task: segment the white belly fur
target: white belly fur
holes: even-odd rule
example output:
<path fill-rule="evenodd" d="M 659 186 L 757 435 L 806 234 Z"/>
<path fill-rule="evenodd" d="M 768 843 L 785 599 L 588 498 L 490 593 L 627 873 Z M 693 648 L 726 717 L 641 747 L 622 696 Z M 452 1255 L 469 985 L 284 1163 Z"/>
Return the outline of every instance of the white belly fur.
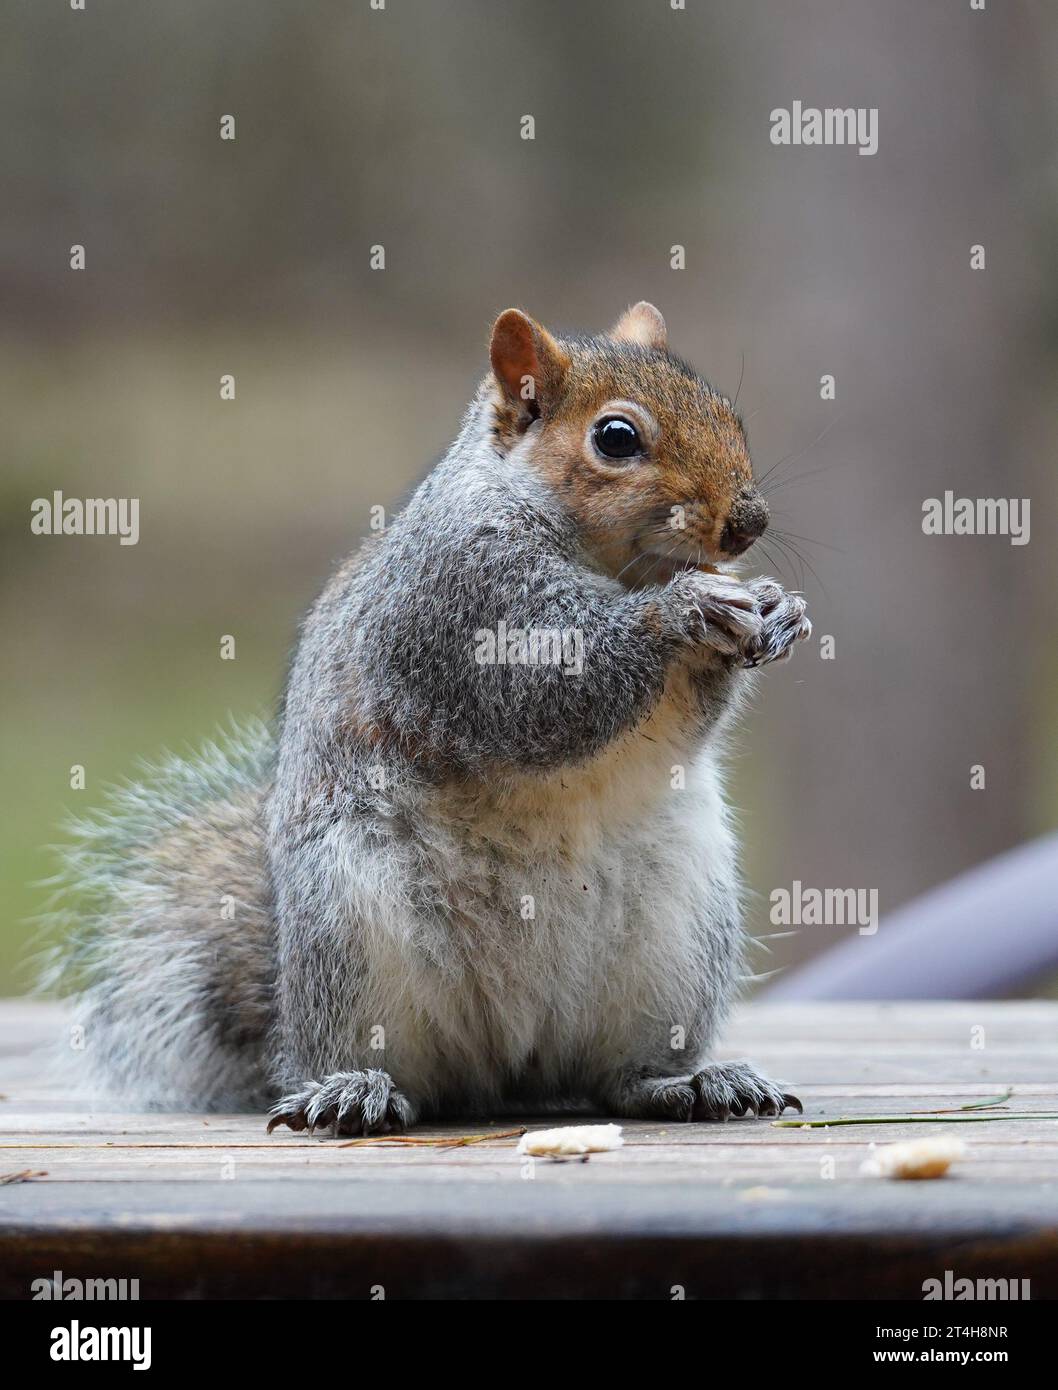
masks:
<path fill-rule="evenodd" d="M 422 1098 L 459 1092 L 489 1103 L 530 1075 L 544 1091 L 624 1058 L 633 1063 L 642 1035 L 688 1025 L 701 997 L 700 981 L 715 965 L 716 940 L 707 925 L 714 914 L 732 915 L 737 898 L 734 853 L 714 758 L 691 749 L 689 692 L 680 678 L 644 723 L 589 764 L 543 777 L 525 776 L 474 788 L 453 786 L 404 811 L 414 833 L 378 858 L 374 884 L 357 883 L 358 915 L 369 914 L 367 1014 L 386 1029 L 385 1064 L 401 1084 L 417 1088 Z M 400 891 L 402 884 L 424 882 L 423 864 L 432 892 L 414 904 Z M 672 787 L 675 765 L 685 768 L 685 787 Z"/>

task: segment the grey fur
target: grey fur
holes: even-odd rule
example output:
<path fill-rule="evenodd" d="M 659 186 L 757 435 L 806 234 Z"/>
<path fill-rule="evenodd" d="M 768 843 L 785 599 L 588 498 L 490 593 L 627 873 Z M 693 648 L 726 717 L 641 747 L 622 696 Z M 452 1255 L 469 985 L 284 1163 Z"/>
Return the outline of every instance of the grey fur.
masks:
<path fill-rule="evenodd" d="M 720 787 L 723 738 L 755 665 L 780 658 L 809 630 L 802 601 L 773 584 L 687 570 L 665 584 L 626 589 L 585 554 L 576 522 L 526 461 L 533 431 L 509 449 L 497 441 L 487 383 L 473 402 L 455 444 L 394 523 L 334 576 L 307 617 L 289 683 L 276 750 L 262 730 L 193 764 L 171 762 L 152 783 L 120 793 L 104 820 L 86 828 L 70 862 L 70 879 L 94 890 L 78 958 L 87 980 L 76 1009 L 93 1078 L 133 1103 L 195 1109 L 272 1105 L 272 1121 L 352 1133 L 411 1124 L 416 1118 L 587 1100 L 617 1114 L 707 1118 L 779 1110 L 792 1100 L 740 1064 L 704 1065 L 740 976 L 741 926 L 734 842 Z M 571 676 L 558 665 L 478 665 L 473 635 L 503 621 L 527 629 L 575 629 L 583 635 L 583 674 Z M 686 788 L 672 790 L 673 765 L 686 767 Z"/>
<path fill-rule="evenodd" d="M 72 903 L 60 913 L 70 926 L 64 942 L 44 971 L 43 987 L 74 992 L 70 1042 L 61 1052 L 59 1071 L 100 1097 L 139 1107 L 215 1110 L 263 1107 L 270 1095 L 265 1057 L 273 994 L 273 923 L 260 813 L 274 755 L 271 734 L 263 724 L 256 722 L 205 747 L 196 759 L 173 758 L 145 771 L 141 783 L 112 791 L 104 811 L 76 823 L 63 857 L 62 896 Z"/>

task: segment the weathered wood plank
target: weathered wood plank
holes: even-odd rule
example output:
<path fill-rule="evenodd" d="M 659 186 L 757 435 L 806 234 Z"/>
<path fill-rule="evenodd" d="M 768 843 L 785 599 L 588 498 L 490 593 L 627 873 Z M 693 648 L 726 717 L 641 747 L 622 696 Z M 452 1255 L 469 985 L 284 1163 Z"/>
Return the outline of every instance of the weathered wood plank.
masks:
<path fill-rule="evenodd" d="M 211 1182 L 152 1185 L 99 1184 L 92 1210 L 85 1210 L 83 1185 L 41 1184 L 19 1222 L 3 1221 L 0 1293 L 24 1297 L 31 1278 L 58 1268 L 71 1277 L 135 1276 L 150 1296 L 362 1296 L 381 1283 L 388 1298 L 431 1296 L 574 1296 L 667 1298 L 677 1284 L 691 1297 L 921 1297 L 922 1282 L 951 1269 L 966 1277 L 1030 1279 L 1034 1298 L 1055 1297 L 1058 1231 L 1052 1218 L 1044 1225 L 1033 1192 L 1011 1186 L 990 1208 L 979 1185 L 879 1186 L 865 1203 L 857 1191 L 835 1185 L 773 1201 L 718 1188 L 606 1182 L 584 1191 L 591 1164 L 550 1168 L 536 1179 L 474 1186 L 424 1182 L 321 1184 Z"/>
<path fill-rule="evenodd" d="M 763 1120 L 713 1125 L 626 1124 L 626 1148 L 579 1163 L 523 1165 L 509 1139 L 463 1148 L 356 1146 L 281 1131 L 268 1138 L 260 1115 L 130 1115 L 88 1110 L 42 1067 L 43 1050 L 64 1038 L 65 1019 L 54 1006 L 15 1000 L 0 1007 L 0 1172 L 44 1171 L 46 1178 L 0 1188 L 0 1293 L 24 1298 L 31 1279 L 59 1267 L 70 1276 L 139 1276 L 146 1296 L 364 1296 L 380 1282 L 390 1296 L 467 1295 L 668 1297 L 677 1283 L 691 1296 L 921 1297 L 921 1282 L 951 1268 L 971 1277 L 1031 1278 L 1034 1297 L 1058 1296 L 1058 1120 L 1037 1119 L 1007 1123 L 778 1128 Z M 1058 1004 L 1034 1003 L 786 1006 L 743 1010 L 732 1023 L 725 1052 L 751 1057 L 795 1086 L 810 1118 L 952 1108 L 1014 1085 L 1013 1108 L 1058 1113 Z M 931 1183 L 885 1183 L 859 1172 L 871 1144 L 950 1130 L 969 1142 L 970 1155 L 947 1180 Z M 489 1130 L 488 1122 L 463 1121 L 417 1132 L 448 1137 Z M 521 1122 L 504 1116 L 490 1126 L 499 1132 Z"/>

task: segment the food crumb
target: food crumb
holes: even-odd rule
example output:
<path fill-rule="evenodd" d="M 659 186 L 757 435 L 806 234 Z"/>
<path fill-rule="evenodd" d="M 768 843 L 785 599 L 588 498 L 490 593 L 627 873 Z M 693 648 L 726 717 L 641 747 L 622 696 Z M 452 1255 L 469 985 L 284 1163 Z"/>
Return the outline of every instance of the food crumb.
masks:
<path fill-rule="evenodd" d="M 952 1137 L 935 1137 L 889 1144 L 879 1148 L 861 1164 L 860 1171 L 863 1175 L 899 1179 L 930 1179 L 945 1176 L 952 1163 L 965 1157 L 967 1152 L 966 1144 L 960 1139 Z"/>
<path fill-rule="evenodd" d="M 571 1126 L 529 1133 L 522 1136 L 517 1147 L 517 1153 L 538 1157 L 569 1157 L 613 1150 L 623 1146 L 622 1127 L 616 1124 L 601 1125 Z"/>

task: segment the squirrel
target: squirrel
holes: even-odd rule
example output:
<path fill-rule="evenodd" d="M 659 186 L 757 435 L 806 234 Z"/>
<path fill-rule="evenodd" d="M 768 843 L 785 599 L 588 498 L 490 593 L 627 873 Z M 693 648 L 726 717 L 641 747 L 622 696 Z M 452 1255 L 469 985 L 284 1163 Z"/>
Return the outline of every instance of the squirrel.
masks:
<path fill-rule="evenodd" d="M 721 784 L 725 742 L 757 667 L 782 659 L 811 632 L 803 600 L 767 577 L 743 582 L 732 566 L 768 526 L 768 507 L 754 480 L 743 424 L 732 404 L 669 350 L 662 314 L 641 301 L 604 336 L 557 336 L 516 308 L 500 314 L 491 331 L 490 364 L 450 449 L 391 522 L 338 568 L 304 621 L 276 729 L 257 723 L 114 793 L 102 814 L 80 825 L 66 864 L 79 924 L 58 973 L 77 976 L 76 1015 L 92 1082 L 137 1108 L 269 1110 L 270 1124 L 356 1136 L 405 1128 L 422 1119 L 586 1104 L 618 1117 L 687 1121 L 776 1114 L 801 1103 L 746 1063 L 707 1060 L 740 978 L 743 934 L 735 839 Z"/>

